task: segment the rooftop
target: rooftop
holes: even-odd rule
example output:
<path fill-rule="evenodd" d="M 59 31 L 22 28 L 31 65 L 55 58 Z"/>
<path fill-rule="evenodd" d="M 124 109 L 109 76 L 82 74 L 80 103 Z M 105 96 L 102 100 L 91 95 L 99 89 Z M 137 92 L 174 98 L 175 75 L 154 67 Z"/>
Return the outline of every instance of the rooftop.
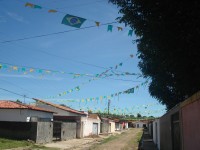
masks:
<path fill-rule="evenodd" d="M 33 110 L 46 112 L 53 113 L 55 112 L 52 112 L 52 111 L 41 108 L 34 106 L 24 104 L 17 102 L 5 100 L 0 100 L 0 109 L 28 109 Z"/>
<path fill-rule="evenodd" d="M 84 115 L 88 115 L 83 112 L 76 110 L 72 109 L 72 108 L 59 105 L 44 101 L 45 100 L 41 100 L 39 99 L 33 98 L 35 101 L 45 104 L 58 108 L 66 111 L 74 113 Z"/>

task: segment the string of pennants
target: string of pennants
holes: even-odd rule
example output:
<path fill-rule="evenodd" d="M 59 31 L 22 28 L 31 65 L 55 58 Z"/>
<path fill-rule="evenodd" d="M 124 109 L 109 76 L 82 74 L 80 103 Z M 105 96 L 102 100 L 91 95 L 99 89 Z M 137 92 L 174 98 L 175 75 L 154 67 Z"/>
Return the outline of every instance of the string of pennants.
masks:
<path fill-rule="evenodd" d="M 67 102 L 86 102 L 84 103 L 90 102 L 94 102 L 98 103 L 99 101 L 102 102 L 103 100 L 107 100 L 120 95 L 123 94 L 133 94 L 137 88 L 138 90 L 140 86 L 146 86 L 148 84 L 148 80 L 144 82 L 139 85 L 136 86 L 120 92 L 114 93 L 104 96 L 93 97 L 80 99 L 70 100 L 60 100 L 58 101 Z M 74 91 L 79 91 L 80 89 L 80 87 L 78 86 L 73 89 L 71 89 L 65 92 L 58 94 L 60 95 L 54 96 L 50 96 L 44 99 L 53 99 L 58 97 L 63 96 Z"/>
<path fill-rule="evenodd" d="M 32 67 L 28 67 L 22 66 L 11 64 L 0 62 L 0 70 L 3 69 L 9 71 L 9 72 L 14 71 L 20 72 L 24 74 L 25 75 L 31 73 L 38 73 L 42 75 L 42 76 L 46 74 L 56 74 L 60 73 L 61 74 L 65 74 L 72 75 L 74 79 L 80 77 L 86 76 L 91 77 L 97 77 L 95 78 L 102 77 L 119 76 L 124 76 L 129 75 L 140 76 L 142 75 L 137 73 L 133 73 L 127 72 L 117 73 L 112 70 L 114 70 L 119 69 L 117 68 L 122 67 L 123 63 L 123 62 L 118 63 L 118 64 L 113 67 L 111 67 L 107 70 L 104 72 L 100 74 L 88 74 L 74 73 L 70 73 L 63 71 L 59 71 L 47 69 L 36 68 Z M 130 57 L 133 58 L 133 54 L 131 54 Z M 108 71 L 111 70 L 111 73 L 108 74 Z"/>
<path fill-rule="evenodd" d="M 66 14 L 62 20 L 61 24 L 62 22 L 62 24 L 77 28 L 80 28 L 85 21 L 88 20 L 88 19 L 72 15 L 68 14 Z M 27 2 L 25 5 L 25 7 L 28 7 L 36 9 L 42 9 L 45 8 L 39 5 L 34 4 Z M 108 24 L 107 29 L 108 32 L 112 32 L 113 30 L 113 28 L 114 26 L 110 24 Z M 58 13 L 59 11 L 55 9 L 48 9 L 48 13 Z M 101 24 L 102 23 L 98 21 L 94 21 L 95 24 L 98 28 Z M 133 30 L 129 30 L 128 32 L 128 36 L 132 36 L 133 34 Z M 123 28 L 118 26 L 116 27 L 118 31 L 122 31 L 125 29 Z M 64 12 L 59 12 L 62 13 Z M 46 7 L 45 9 L 47 9 Z"/>

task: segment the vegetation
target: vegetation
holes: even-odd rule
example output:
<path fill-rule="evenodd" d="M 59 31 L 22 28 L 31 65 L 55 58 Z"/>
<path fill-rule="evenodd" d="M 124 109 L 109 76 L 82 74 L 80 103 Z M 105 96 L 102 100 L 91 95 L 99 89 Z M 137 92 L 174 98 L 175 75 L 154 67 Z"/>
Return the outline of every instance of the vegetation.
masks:
<path fill-rule="evenodd" d="M 145 78 L 150 79 L 149 91 L 152 96 L 156 98 L 169 109 L 189 96 L 200 90 L 200 80 L 199 76 L 200 72 L 199 65 L 200 67 L 200 55 L 199 51 L 200 47 L 199 41 L 200 29 L 200 8 L 200 2 L 196 0 L 188 2 L 189 1 L 168 0 L 170 1 L 156 0 L 109 0 L 120 8 L 119 12 L 123 15 L 118 18 L 120 23 L 122 22 L 131 27 L 134 31 L 137 37 L 137 39 L 133 41 L 137 43 L 138 51 L 138 56 L 140 59 L 139 66 Z"/>
<path fill-rule="evenodd" d="M 10 140 L 11 139 L 0 138 L 0 148 L 1 150 L 6 149 L 16 148 L 21 147 L 28 147 L 29 149 L 36 150 L 40 149 L 41 150 L 59 150 L 55 148 L 49 148 L 42 146 L 33 144 L 33 143 L 26 141 Z"/>
<path fill-rule="evenodd" d="M 98 112 L 98 115 L 101 117 L 107 117 L 111 119 L 115 119 L 130 120 L 145 119 L 152 119 L 156 118 L 152 116 L 146 117 L 148 116 L 142 116 L 142 115 L 138 113 L 136 118 L 134 115 L 125 115 L 111 114 L 108 115 L 107 113 L 103 112 Z"/>

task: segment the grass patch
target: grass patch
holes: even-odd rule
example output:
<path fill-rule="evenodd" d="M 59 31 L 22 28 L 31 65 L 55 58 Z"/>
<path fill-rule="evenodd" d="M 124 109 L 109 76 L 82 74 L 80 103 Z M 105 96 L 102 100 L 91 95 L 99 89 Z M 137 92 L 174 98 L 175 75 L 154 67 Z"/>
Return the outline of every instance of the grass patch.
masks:
<path fill-rule="evenodd" d="M 23 141 L 11 140 L 3 138 L 0 138 L 0 149 L 7 149 L 21 147 L 26 147 L 32 145 L 32 144 L 27 141 Z"/>
<path fill-rule="evenodd" d="M 41 145 L 36 145 L 32 143 L 27 141 L 17 140 L 13 140 L 2 138 L 0 138 L 0 150 L 7 149 L 15 148 L 24 147 L 28 147 L 29 150 L 60 150 L 56 148 L 48 148 Z"/>
<path fill-rule="evenodd" d="M 120 136 L 116 135 L 113 135 L 109 136 L 110 137 L 103 139 L 105 140 L 102 140 L 100 144 L 104 144 L 118 138 Z"/>
<path fill-rule="evenodd" d="M 136 134 L 134 139 L 133 139 L 128 142 L 126 146 L 123 150 L 130 149 L 128 148 L 138 149 L 139 143 L 142 137 L 143 131 L 141 130 L 139 130 Z M 136 130 L 135 131 L 139 129 L 132 129 L 133 131 Z"/>

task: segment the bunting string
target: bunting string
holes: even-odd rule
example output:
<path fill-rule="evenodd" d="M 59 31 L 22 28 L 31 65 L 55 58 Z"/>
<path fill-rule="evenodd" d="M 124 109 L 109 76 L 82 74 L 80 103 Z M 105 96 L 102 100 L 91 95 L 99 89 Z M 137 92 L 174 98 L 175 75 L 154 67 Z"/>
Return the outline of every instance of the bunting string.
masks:
<path fill-rule="evenodd" d="M 28 2 L 25 4 L 25 8 L 26 7 L 37 9 L 47 9 L 47 12 L 52 14 L 53 13 L 59 13 L 66 14 L 63 18 L 61 22 L 62 24 L 73 27 L 78 28 L 80 28 L 85 21 L 88 20 L 94 22 L 94 23 L 97 27 L 101 26 L 102 23 L 98 21 L 96 21 L 89 19 L 84 18 L 69 14 L 64 13 L 66 12 L 59 11 L 55 9 L 53 9 L 45 8 L 45 7 L 34 4 Z M 112 32 L 113 31 L 113 27 L 115 27 L 114 25 L 108 24 L 107 29 L 108 32 Z M 119 31 L 119 32 L 124 30 L 125 29 L 119 26 L 116 26 L 117 31 Z M 128 31 L 128 36 L 132 36 L 133 32 L 132 28 L 131 30 Z"/>

